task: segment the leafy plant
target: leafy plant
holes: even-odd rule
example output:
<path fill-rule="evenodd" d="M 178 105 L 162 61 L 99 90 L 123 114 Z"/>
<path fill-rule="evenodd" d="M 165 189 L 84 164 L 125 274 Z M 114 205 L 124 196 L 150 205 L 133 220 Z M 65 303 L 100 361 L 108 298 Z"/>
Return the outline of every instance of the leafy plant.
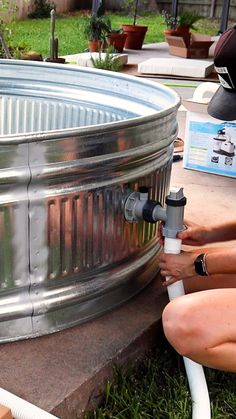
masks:
<path fill-rule="evenodd" d="M 17 10 L 17 5 L 7 0 L 0 0 L 0 52 L 0 56 L 4 57 L 5 58 L 11 58 L 11 54 L 9 46 L 9 38 L 11 33 L 10 29 L 6 26 L 6 21 L 15 16 L 14 15 Z M 9 17 L 10 14 L 10 18 Z"/>
<path fill-rule="evenodd" d="M 110 32 L 120 34 L 124 33 L 124 30 L 121 28 L 112 28 L 111 27 Z"/>
<path fill-rule="evenodd" d="M 169 14 L 166 10 L 162 10 L 162 17 L 165 24 L 168 30 L 169 29 L 176 29 L 177 26 L 179 21 L 178 17 L 176 18 Z"/>
<path fill-rule="evenodd" d="M 87 22 L 85 24 L 84 33 L 88 40 L 97 40 L 104 39 L 106 35 L 109 31 L 109 25 L 107 20 L 105 16 L 101 16 L 92 15 L 87 18 Z"/>
<path fill-rule="evenodd" d="M 48 0 L 34 0 L 35 10 L 32 12 L 28 14 L 28 17 L 32 19 L 35 19 L 46 18 L 50 17 L 50 13 L 52 9 L 56 10 L 56 5 L 53 3 L 48 2 Z"/>
<path fill-rule="evenodd" d="M 110 19 L 104 15 L 104 9 L 103 2 L 102 2 L 98 9 L 96 14 L 93 14 L 88 17 L 87 18 L 85 25 L 84 32 L 85 36 L 90 40 L 98 40 L 105 39 L 106 35 L 109 31 L 111 24 Z"/>
<path fill-rule="evenodd" d="M 107 32 L 110 33 L 118 33 L 116 34 L 124 33 L 124 30 L 121 28 L 117 28 L 113 27 L 110 19 L 108 17 L 107 19 Z"/>
<path fill-rule="evenodd" d="M 178 26 L 181 27 L 187 27 L 191 29 L 195 29 L 194 24 L 203 17 L 195 13 L 193 13 L 189 11 L 185 11 L 179 15 L 178 20 Z"/>
<path fill-rule="evenodd" d="M 175 18 L 165 10 L 163 10 L 162 13 L 162 17 L 165 24 L 168 29 L 175 29 L 178 27 L 187 27 L 190 29 L 196 29 L 194 25 L 198 20 L 202 19 L 202 16 L 196 14 L 189 11 L 185 11 Z"/>
<path fill-rule="evenodd" d="M 95 57 L 91 56 L 91 60 L 94 68 L 118 72 L 121 68 L 121 65 L 118 59 L 114 59 L 114 48 L 111 46 L 110 46 L 106 49 L 105 56 L 106 57 L 102 56 L 102 54 L 100 50 L 98 58 L 93 58 Z"/>

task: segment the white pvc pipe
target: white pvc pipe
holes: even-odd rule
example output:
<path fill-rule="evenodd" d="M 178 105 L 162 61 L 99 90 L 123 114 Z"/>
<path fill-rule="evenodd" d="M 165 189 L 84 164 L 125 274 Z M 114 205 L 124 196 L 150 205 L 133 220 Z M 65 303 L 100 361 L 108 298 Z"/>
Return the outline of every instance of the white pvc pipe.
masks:
<path fill-rule="evenodd" d="M 189 385 L 192 401 L 192 419 L 211 419 L 211 413 L 210 402 L 207 385 L 203 369 L 201 365 L 185 357 L 183 357 L 185 367 Z M 164 244 L 164 252 L 166 253 L 179 254 L 181 251 L 181 245 L 182 243 L 180 239 L 176 239 L 170 238 L 165 237 Z M 177 297 L 185 294 L 183 283 L 183 281 L 178 281 L 167 287 L 169 297 L 170 301 Z M 168 276 L 166 279 L 168 280 Z"/>
<path fill-rule="evenodd" d="M 0 389 L 0 404 L 1 404 L 7 407 L 11 410 L 12 415 L 14 419 L 59 419 L 59 418 L 49 413 L 30 403 L 11 393 L 1 388 Z"/>

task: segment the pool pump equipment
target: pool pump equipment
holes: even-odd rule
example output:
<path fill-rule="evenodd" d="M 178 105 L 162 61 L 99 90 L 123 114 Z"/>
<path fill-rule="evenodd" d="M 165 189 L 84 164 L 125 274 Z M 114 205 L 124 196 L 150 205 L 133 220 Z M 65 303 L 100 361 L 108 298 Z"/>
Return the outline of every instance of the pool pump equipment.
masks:
<path fill-rule="evenodd" d="M 227 133 L 226 133 L 225 129 L 221 129 L 217 131 L 217 135 L 213 139 L 213 152 L 222 155 L 229 157 L 234 157 L 235 155 L 235 146 L 233 142 L 231 140 L 231 136 Z"/>
<path fill-rule="evenodd" d="M 125 217 L 128 222 L 137 222 L 140 220 L 144 220 L 148 222 L 154 223 L 158 221 L 164 221 L 165 223 L 163 230 L 164 242 L 164 253 L 180 254 L 182 241 L 177 238 L 178 233 L 184 229 L 183 221 L 184 211 L 184 207 L 186 204 L 186 199 L 183 193 L 183 188 L 172 188 L 165 201 L 167 207 L 163 208 L 158 202 L 149 199 L 148 194 L 148 188 L 142 186 L 138 192 L 132 192 L 127 198 L 124 207 L 124 211 Z M 208 391 L 203 368 L 201 365 L 185 357 L 183 357 L 192 399 L 192 419 L 211 419 L 210 403 Z M 170 300 L 185 294 L 183 283 L 182 281 L 178 281 L 168 286 L 168 294 Z"/>

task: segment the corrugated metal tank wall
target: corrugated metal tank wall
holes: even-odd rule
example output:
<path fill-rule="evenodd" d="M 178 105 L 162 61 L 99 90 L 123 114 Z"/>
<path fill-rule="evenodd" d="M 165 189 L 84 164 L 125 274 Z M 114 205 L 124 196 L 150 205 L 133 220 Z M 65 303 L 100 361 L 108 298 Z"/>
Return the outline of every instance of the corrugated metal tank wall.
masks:
<path fill-rule="evenodd" d="M 176 115 L 180 100 L 176 93 L 164 86 L 138 78 L 101 70 L 23 61 L 0 60 L 0 297 L 0 342 L 25 338 L 54 332 L 89 319 L 118 305 L 134 295 L 150 282 L 158 272 L 158 254 L 161 250 L 157 225 L 141 222 L 132 225 L 124 219 L 124 204 L 128 195 L 142 186 L 148 187 L 150 198 L 164 204 L 169 184 L 174 140 L 177 135 L 177 124 Z"/>

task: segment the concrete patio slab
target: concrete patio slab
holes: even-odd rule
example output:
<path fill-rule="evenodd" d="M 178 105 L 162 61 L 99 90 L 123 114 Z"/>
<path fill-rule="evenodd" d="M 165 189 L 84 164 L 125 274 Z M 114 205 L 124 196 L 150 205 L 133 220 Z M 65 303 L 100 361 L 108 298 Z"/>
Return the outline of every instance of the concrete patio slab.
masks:
<path fill-rule="evenodd" d="M 52 335 L 20 342 L 4 344 L 0 345 L 0 386 L 26 400 L 63 419 L 71 419 L 82 418 L 85 410 L 96 406 L 101 397 L 107 379 L 112 376 L 112 368 L 114 364 L 126 364 L 140 358 L 152 347 L 158 342 L 158 337 L 161 313 L 166 303 L 167 299 L 159 279 L 156 279 L 141 293 L 126 304 L 99 318 L 82 325 Z"/>
<path fill-rule="evenodd" d="M 129 50 L 127 49 L 123 52 L 128 53 L 129 57 L 128 63 L 131 64 L 137 64 L 150 58 L 176 58 L 176 56 L 170 54 L 169 51 L 169 47 L 167 43 L 168 42 L 160 42 L 156 43 L 144 44 L 142 49 L 140 50 Z M 216 43 L 218 39 L 218 37 L 213 37 L 215 42 L 214 43 L 210 48 L 209 51 L 209 58 L 205 59 L 211 62 L 213 61 L 213 56 Z"/>
<path fill-rule="evenodd" d="M 123 53 L 128 55 L 128 64 L 134 65 L 138 65 L 139 63 L 151 58 L 172 58 L 176 59 L 176 56 L 171 55 L 169 52 L 169 48 L 167 42 L 160 42 L 158 43 L 144 44 L 142 50 L 134 50 L 124 49 Z M 92 54 L 87 52 L 85 53 L 72 54 L 68 55 L 62 57 L 68 62 L 77 63 L 79 56 L 83 57 L 84 54 Z M 211 63 L 213 60 L 212 58 L 215 46 L 215 44 L 209 49 L 209 58 L 205 59 Z"/>

